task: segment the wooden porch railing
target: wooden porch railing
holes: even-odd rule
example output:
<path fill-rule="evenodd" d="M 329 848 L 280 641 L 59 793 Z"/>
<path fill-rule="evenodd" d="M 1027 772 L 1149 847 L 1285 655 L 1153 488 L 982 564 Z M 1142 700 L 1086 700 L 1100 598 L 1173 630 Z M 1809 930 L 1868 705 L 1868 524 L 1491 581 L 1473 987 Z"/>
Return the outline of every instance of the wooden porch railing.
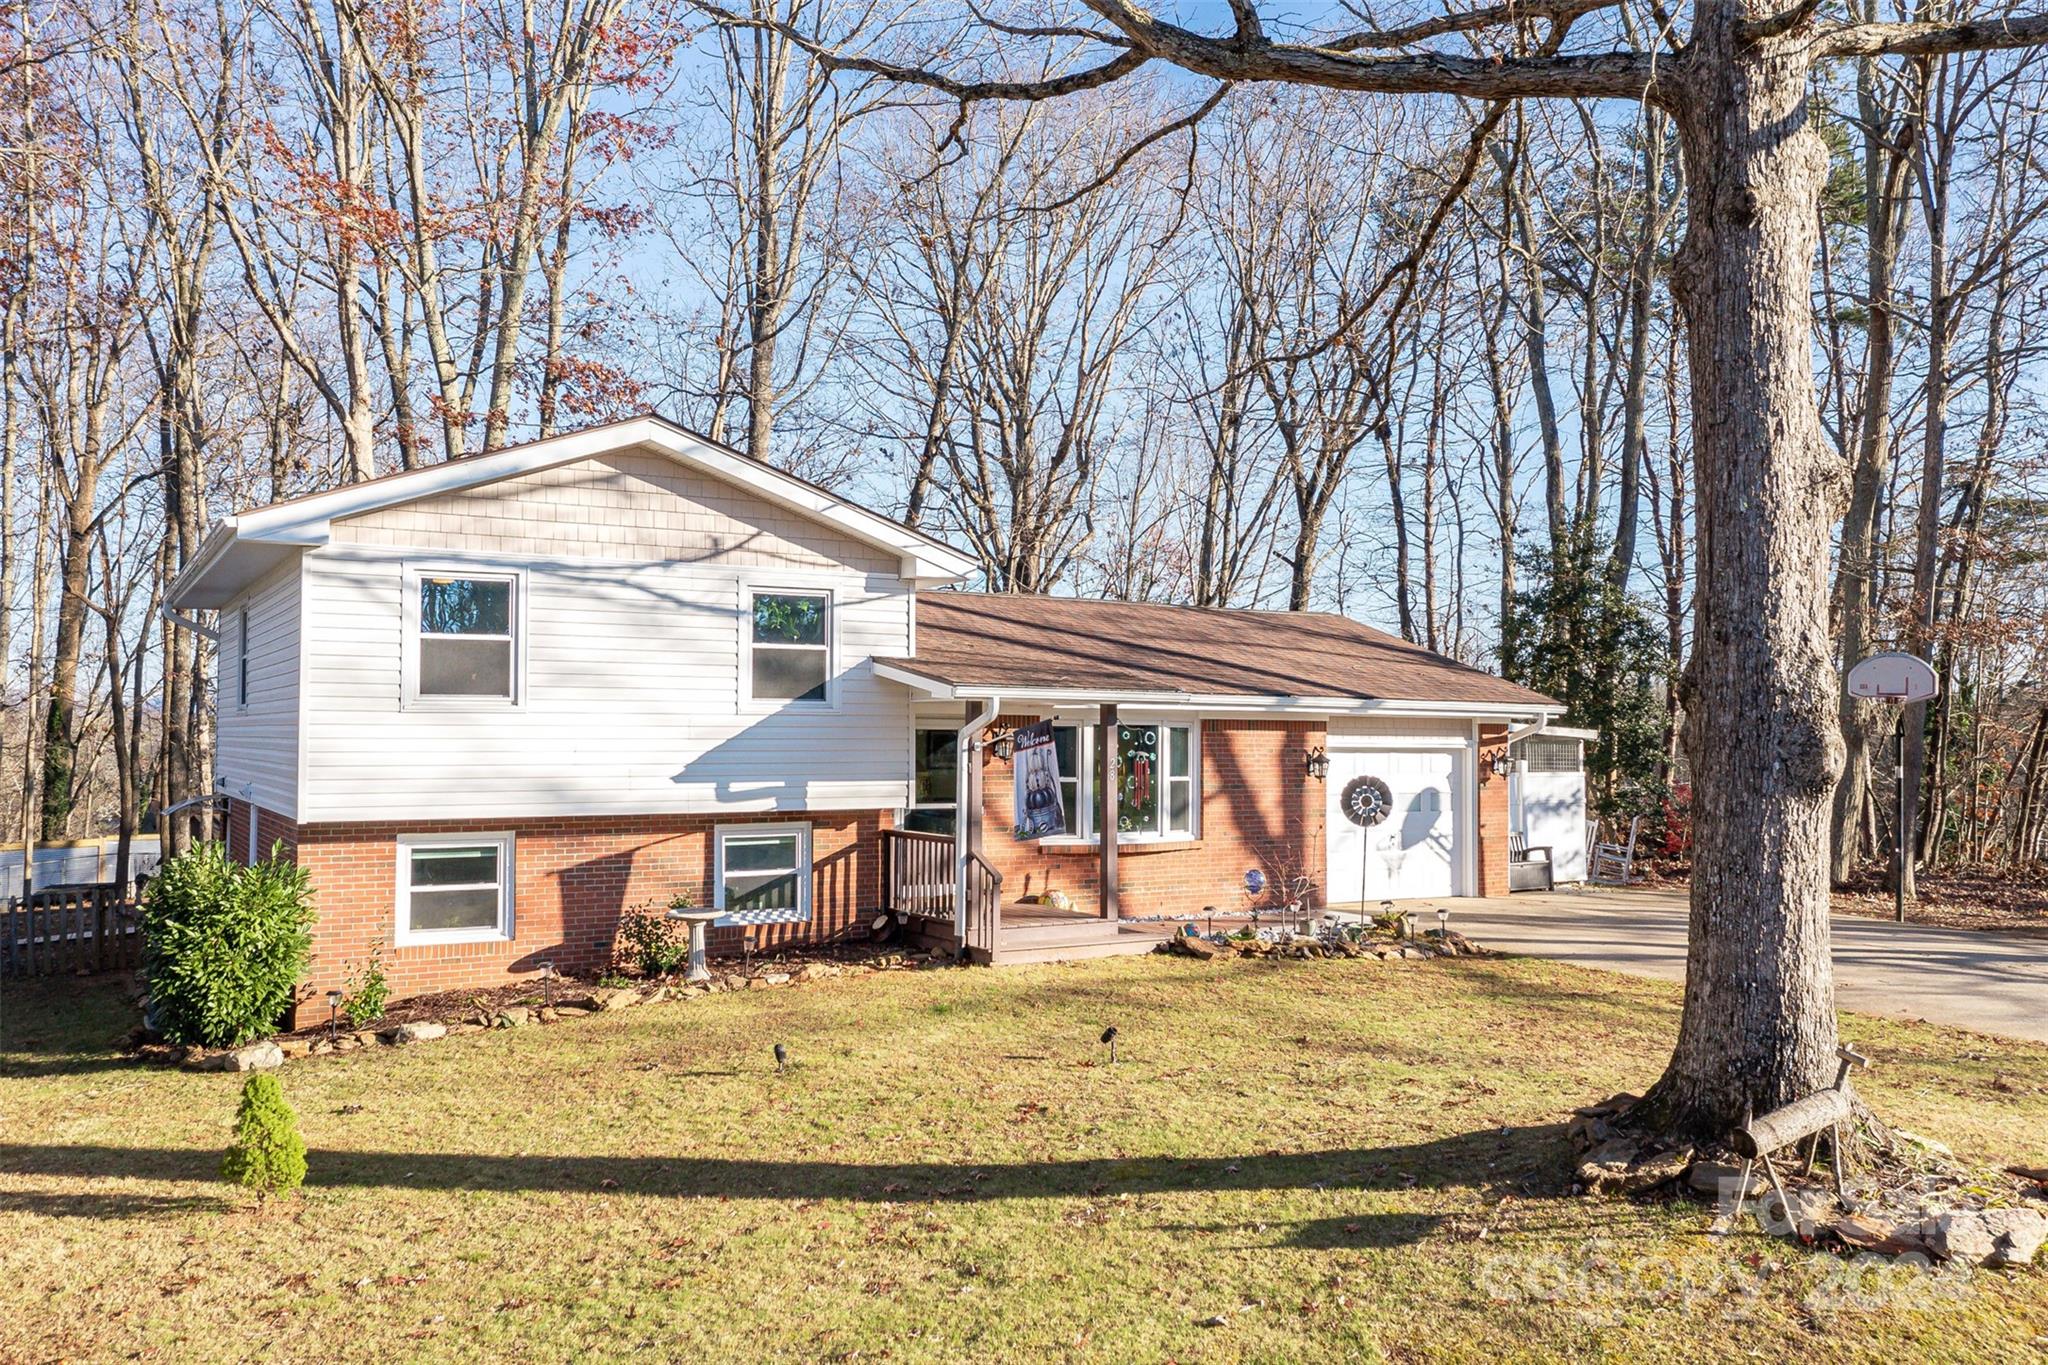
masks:
<path fill-rule="evenodd" d="M 0 976 L 26 977 L 92 973 L 134 967 L 139 961 L 141 941 L 137 917 L 112 884 L 37 891 L 26 899 L 12 898 L 0 904 Z"/>
<path fill-rule="evenodd" d="M 978 853 L 969 853 L 969 899 L 964 947 L 971 952 L 978 950 L 987 954 L 992 958 L 996 947 L 1000 921 L 1002 875 Z"/>
<path fill-rule="evenodd" d="M 905 830 L 883 830 L 882 835 L 885 907 L 894 913 L 932 919 L 952 920 L 954 912 L 953 838 L 947 835 Z"/>
<path fill-rule="evenodd" d="M 886 830 L 882 832 L 883 884 L 887 909 L 898 914 L 951 923 L 955 914 L 954 841 L 951 836 L 916 831 Z M 1000 920 L 1002 875 L 978 853 L 969 855 L 969 899 L 964 947 L 993 953 Z"/>

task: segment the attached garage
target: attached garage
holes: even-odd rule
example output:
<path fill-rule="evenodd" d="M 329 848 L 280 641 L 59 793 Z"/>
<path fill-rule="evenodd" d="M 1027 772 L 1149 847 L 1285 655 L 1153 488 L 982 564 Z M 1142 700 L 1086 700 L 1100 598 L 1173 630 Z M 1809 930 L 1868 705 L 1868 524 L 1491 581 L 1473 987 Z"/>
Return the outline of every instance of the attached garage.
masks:
<path fill-rule="evenodd" d="M 1473 736 L 1445 732 L 1439 724 L 1332 720 L 1326 834 L 1328 900 L 1335 904 L 1472 894 L 1473 788 L 1471 784 Z M 1375 778 L 1384 785 L 1388 809 L 1384 820 L 1368 829 L 1355 823 L 1343 813 L 1344 792 L 1357 780 Z"/>

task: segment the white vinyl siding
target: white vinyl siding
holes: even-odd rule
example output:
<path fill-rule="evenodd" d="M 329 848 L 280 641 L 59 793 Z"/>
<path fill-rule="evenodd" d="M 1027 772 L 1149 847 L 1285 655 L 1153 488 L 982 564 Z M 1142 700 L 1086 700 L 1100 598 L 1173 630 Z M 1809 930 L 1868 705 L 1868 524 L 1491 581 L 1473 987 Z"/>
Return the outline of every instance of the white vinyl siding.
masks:
<path fill-rule="evenodd" d="M 903 687 L 873 676 L 869 657 L 909 652 L 910 595 L 895 576 L 564 557 L 536 558 L 336 544 L 310 553 L 305 560 L 309 620 L 305 816 L 309 820 L 371 820 L 632 813 L 899 808 L 909 801 L 909 703 Z M 522 573 L 522 683 L 518 705 L 478 709 L 404 705 L 404 606 L 409 563 L 450 571 Z M 759 709 L 744 701 L 741 670 L 750 591 L 830 592 L 836 641 L 831 707 Z"/>
<path fill-rule="evenodd" d="M 234 797 L 245 799 L 292 819 L 298 817 L 300 737 L 299 722 L 302 589 L 298 562 L 294 560 L 254 586 L 232 609 L 221 611 L 222 638 L 216 644 L 217 737 L 215 763 L 218 787 Z"/>

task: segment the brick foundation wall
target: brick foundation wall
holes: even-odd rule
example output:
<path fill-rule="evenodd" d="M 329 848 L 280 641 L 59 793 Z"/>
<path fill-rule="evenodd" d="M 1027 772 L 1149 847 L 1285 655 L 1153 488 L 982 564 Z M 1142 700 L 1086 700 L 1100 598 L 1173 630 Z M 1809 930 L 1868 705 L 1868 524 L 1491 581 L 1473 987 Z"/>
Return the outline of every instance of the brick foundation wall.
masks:
<path fill-rule="evenodd" d="M 891 812 L 766 813 L 746 816 L 612 816 L 528 821 L 476 820 L 406 823 L 294 825 L 271 812 L 259 812 L 258 834 L 264 848 L 279 837 L 311 876 L 318 913 L 311 962 L 295 1026 L 325 1022 L 324 992 L 343 985 L 350 964 L 381 943 L 385 973 L 395 998 L 464 988 L 499 986 L 537 973 L 545 959 L 564 972 L 594 972 L 610 964 L 619 920 L 626 910 L 642 906 L 664 908 L 678 892 L 688 892 L 699 905 L 711 904 L 715 828 L 750 823 L 809 823 L 813 845 L 812 918 L 807 924 L 759 926 L 752 930 L 756 950 L 828 940 L 856 925 L 880 903 L 879 831 L 893 823 Z M 398 835 L 497 833 L 514 834 L 514 937 L 511 941 L 395 947 Z M 246 854 L 247 806 L 239 801 L 228 825 L 236 858 Z M 713 930 L 710 945 L 714 953 L 741 951 L 744 930 Z"/>
<path fill-rule="evenodd" d="M 1199 913 L 1208 905 L 1234 913 L 1247 905 L 1242 882 L 1247 869 L 1258 867 L 1279 890 L 1297 875 L 1311 879 L 1310 901 L 1320 903 L 1324 870 L 1324 782 L 1306 775 L 1305 760 L 1310 749 L 1327 745 L 1327 729 L 1322 721 L 1211 720 L 1201 722 L 1201 836 L 1192 842 L 1120 843 L 1118 850 L 1119 910 L 1124 916 Z M 1006 901 L 1055 889 L 1068 894 L 1080 908 L 1099 910 L 1099 849 L 1094 845 L 1047 845 L 1010 838 L 1014 825 L 1012 764 L 983 749 L 984 845 L 989 860 L 1003 875 Z M 998 730 L 1032 722 L 1033 716 L 1001 717 Z"/>

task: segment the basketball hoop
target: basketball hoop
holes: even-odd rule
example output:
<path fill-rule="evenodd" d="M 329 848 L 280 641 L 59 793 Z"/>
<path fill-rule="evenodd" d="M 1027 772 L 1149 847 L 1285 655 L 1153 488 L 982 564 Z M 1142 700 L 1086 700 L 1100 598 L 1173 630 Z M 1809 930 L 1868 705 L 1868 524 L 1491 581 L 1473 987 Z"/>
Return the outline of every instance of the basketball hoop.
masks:
<path fill-rule="evenodd" d="M 1871 655 L 1853 666 L 1847 677 L 1848 693 L 1853 697 L 1887 703 L 1899 707 L 1899 721 L 1894 739 L 1896 770 L 1898 774 L 1894 836 L 1895 916 L 1898 923 L 1905 923 L 1906 832 L 1909 820 L 1908 787 L 1903 778 L 1906 767 L 1906 706 L 1932 699 L 1940 692 L 1937 674 L 1926 661 L 1907 652 L 1889 651 Z"/>
<path fill-rule="evenodd" d="M 1871 655 L 1855 665 L 1847 675 L 1848 692 L 1854 697 L 1903 705 L 1933 699 L 1939 692 L 1938 676 L 1926 661 L 1912 654 L 1893 651 Z"/>

